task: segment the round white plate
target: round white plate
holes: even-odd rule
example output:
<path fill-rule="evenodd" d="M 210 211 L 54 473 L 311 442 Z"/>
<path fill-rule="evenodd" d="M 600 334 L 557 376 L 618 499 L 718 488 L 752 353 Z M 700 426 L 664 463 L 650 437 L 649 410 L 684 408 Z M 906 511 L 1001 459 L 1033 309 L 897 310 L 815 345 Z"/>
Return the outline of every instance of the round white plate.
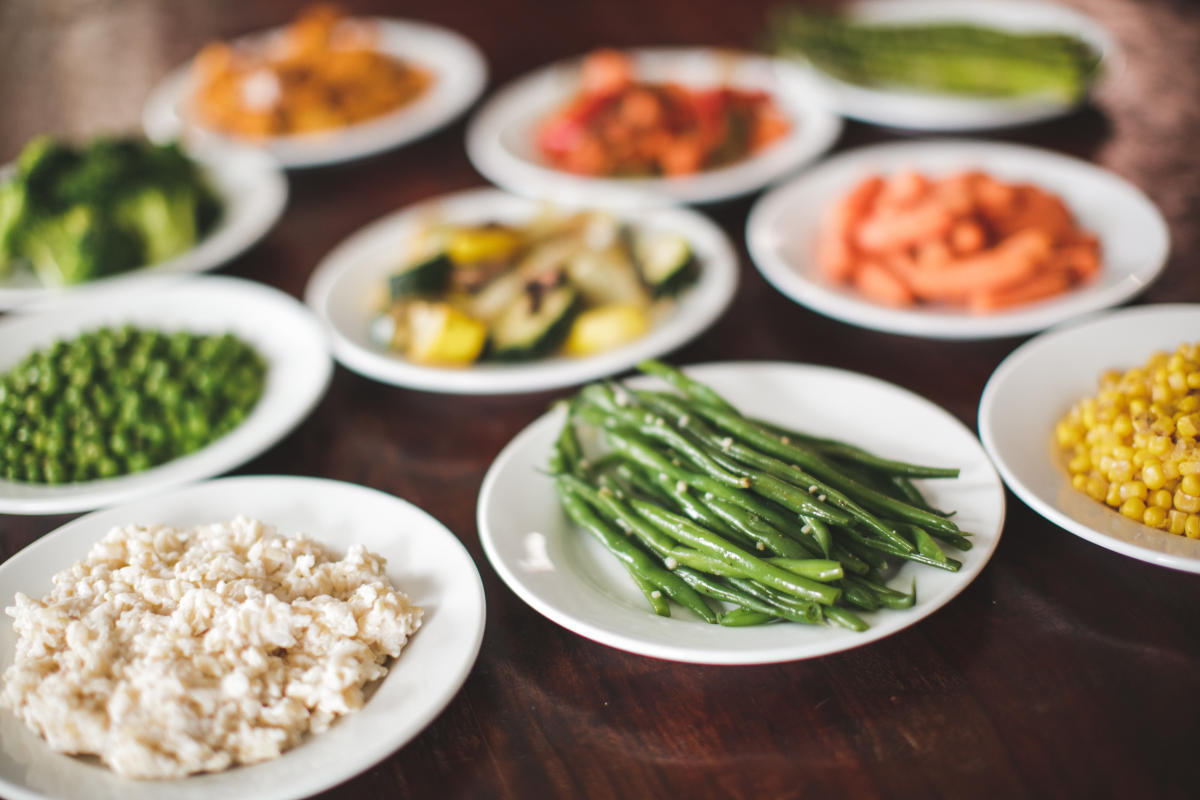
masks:
<path fill-rule="evenodd" d="M 839 652 L 884 638 L 925 618 L 961 592 L 982 570 L 998 543 L 1004 519 L 1004 492 L 999 478 L 973 434 L 948 413 L 928 401 L 894 385 L 859 374 L 818 366 L 769 362 L 733 362 L 690 367 L 686 372 L 713 387 L 744 412 L 858 444 L 888 457 L 962 469 L 959 479 L 921 481 L 922 489 L 935 507 L 959 510 L 955 519 L 962 529 L 974 533 L 974 548 L 956 557 L 965 562 L 957 574 L 905 563 L 891 583 L 906 591 L 916 577 L 918 601 L 910 610 L 863 613 L 871 628 L 863 634 L 835 627 L 782 624 L 743 628 L 728 628 L 706 624 L 673 604 L 671 619 L 653 615 L 621 566 L 586 533 L 573 527 L 560 508 L 551 479 L 545 472 L 548 455 L 564 419 L 561 408 L 542 416 L 517 436 L 499 455 L 484 480 L 477 512 L 481 543 L 496 571 L 519 597 L 551 620 L 587 638 L 623 650 L 669 660 L 717 664 L 751 664 L 797 660 Z M 655 385 L 653 380 L 637 379 L 644 385 Z"/>
<path fill-rule="evenodd" d="M 1144 364 L 1155 350 L 1172 352 L 1182 343 L 1200 341 L 1200 304 L 1153 304 L 1110 312 L 1044 333 L 1016 349 L 998 366 L 982 393 L 979 414 L 979 428 L 984 445 L 1010 489 L 1031 508 L 1055 524 L 1095 544 L 1137 559 L 1176 569 L 1200 573 L 1200 541 L 1166 533 L 1128 519 L 1115 510 L 1074 489 L 1054 439 L 1054 427 L 1080 399 L 1097 394 L 1101 374 L 1109 369 L 1125 370 Z"/>
<path fill-rule="evenodd" d="M 88 510 L 126 501 L 187 482 L 218 475 L 256 456 L 277 443 L 310 413 L 326 390 L 332 371 L 327 335 L 319 322 L 303 305 L 281 291 L 254 282 L 226 277 L 204 277 L 185 282 L 152 282 L 105 297 L 103 302 L 67 301 L 50 311 L 25 314 L 0 321 L 0 375 L 33 351 L 94 328 L 128 324 L 167 331 L 185 330 L 200 333 L 232 333 L 254 347 L 266 359 L 268 367 L 262 397 L 244 422 L 228 434 L 196 452 L 141 472 L 114 478 L 57 485 L 37 485 L 0 480 L 0 514 L 54 514 Z"/>
<path fill-rule="evenodd" d="M 597 355 L 580 358 L 555 356 L 518 364 L 479 364 L 465 368 L 443 368 L 413 364 L 400 356 L 380 350 L 369 339 L 370 304 L 389 275 L 401 267 L 400 256 L 413 236 L 433 219 L 466 224 L 496 221 L 517 224 L 527 221 L 546 207 L 543 203 L 489 188 L 450 194 L 412 206 L 374 222 L 344 241 L 325 257 L 313 273 L 306 290 L 306 301 L 331 328 L 334 356 L 349 369 L 382 382 L 430 391 L 466 394 L 495 394 L 539 391 L 578 383 L 625 370 L 639 361 L 669 352 L 698 335 L 719 317 L 733 297 L 737 281 L 737 259 L 725 234 L 706 217 L 686 209 L 669 208 L 639 213 L 635 218 L 638 225 L 677 232 L 687 238 L 700 265 L 700 278 L 681 293 L 675 308 L 646 335 L 631 343 Z"/>
<path fill-rule="evenodd" d="M 0 710 L 0 793 L 11 800 L 198 800 L 221 797 L 264 800 L 307 797 L 342 782 L 380 762 L 415 736 L 444 709 L 464 682 L 479 652 L 485 621 L 485 598 L 476 566 L 458 539 L 437 520 L 405 500 L 357 485 L 313 478 L 254 476 L 204 482 L 147 500 L 86 515 L 43 537 L 0 566 L 0 598 L 7 605 L 18 590 L 37 598 L 49 592 L 51 576 L 86 556 L 92 544 L 116 526 L 157 522 L 188 527 L 247 515 L 272 524 L 288 536 L 303 532 L 343 553 L 355 543 L 387 558 L 387 574 L 396 586 L 424 609 L 422 624 L 363 708 L 272 761 L 162 782 L 123 779 L 95 761 L 56 753 L 10 712 Z M 0 670 L 12 663 L 16 637 L 7 621 L 0 628 Z"/>
<path fill-rule="evenodd" d="M 1169 232 L 1161 213 L 1139 189 L 1112 173 L 1084 161 L 1030 147 L 972 140 L 936 140 L 882 144 L 850 151 L 829 160 L 759 199 L 747 221 L 747 247 L 760 272 L 784 295 L 820 313 L 862 327 L 909 335 L 951 339 L 972 339 L 1018 335 L 1038 331 L 1072 317 L 1121 303 L 1145 289 L 1163 270 L 1169 249 Z M 934 305 L 903 309 L 884 307 L 866 299 L 850 286 L 832 284 L 820 271 L 813 256 L 818 232 L 827 209 L 857 182 L 873 173 L 892 173 L 908 167 L 938 176 L 968 169 L 982 169 L 1003 180 L 1032 182 L 1062 197 L 1081 226 L 1100 237 L 1102 270 L 1091 283 L 1056 297 L 988 315 Z"/>
<path fill-rule="evenodd" d="M 984 98 L 897 89 L 883 89 L 851 85 L 812 68 L 809 74 L 826 92 L 834 108 L 844 116 L 879 125 L 923 131 L 962 131 L 992 129 L 1029 124 L 1064 115 L 1075 109 L 1083 100 L 1068 102 L 1056 97 L 1039 96 Z M 1025 2 L 1021 0 L 875 0 L 852 4 L 848 13 L 864 22 L 908 24 L 954 22 L 980 25 L 1021 32 L 1052 32 L 1076 35 L 1100 52 L 1102 76 L 1117 72 L 1120 67 L 1116 44 L 1109 32 L 1095 20 L 1069 7 L 1049 2 Z"/>
<path fill-rule="evenodd" d="M 46 288 L 31 271 L 22 268 L 5 279 L 0 279 L 0 310 L 45 306 L 67 298 L 82 298 L 86 296 L 97 302 L 101 293 L 127 291 L 145 280 L 171 275 L 181 276 L 213 269 L 249 248 L 270 230 L 282 214 L 287 199 L 287 185 L 285 177 L 272 160 L 259 153 L 243 148 L 209 148 L 189 148 L 189 154 L 200 163 L 224 206 L 218 224 L 193 248 L 164 262 L 75 286 L 56 288 Z M 8 176 L 0 172 L 0 181 Z"/>
<path fill-rule="evenodd" d="M 577 93 L 580 58 L 553 64 L 520 79 L 497 92 L 473 118 L 467 132 L 467 152 L 474 166 L 489 180 L 511 191 L 564 203 L 615 206 L 714 202 L 753 192 L 813 160 L 835 143 L 841 129 L 841 120 L 828 109 L 821 92 L 797 66 L 785 61 L 741 53 L 706 49 L 659 48 L 632 51 L 637 78 L 656 82 L 669 81 L 696 87 L 723 85 L 767 91 L 793 124 L 790 134 L 757 154 L 734 164 L 689 176 L 639 179 L 596 178 L 571 174 L 549 165 L 536 150 L 535 134 L 538 124 Z"/>
<path fill-rule="evenodd" d="M 388 114 L 334 131 L 311 134 L 270 137 L 261 143 L 262 148 L 288 169 L 331 164 L 360 158 L 414 141 L 451 122 L 477 99 L 487 81 L 487 64 L 481 51 L 470 41 L 456 33 L 432 24 L 396 19 L 376 18 L 368 20 L 377 26 L 380 52 L 412 63 L 434 73 L 433 83 L 422 96 Z M 155 139 L 172 139 L 181 136 L 198 141 L 232 141 L 254 144 L 252 140 L 236 139 L 203 127 L 189 118 L 185 108 L 190 92 L 190 62 L 172 71 L 150 94 L 143 111 L 143 126 L 148 136 Z M 247 44 L 278 34 L 282 28 L 238 40 Z"/>

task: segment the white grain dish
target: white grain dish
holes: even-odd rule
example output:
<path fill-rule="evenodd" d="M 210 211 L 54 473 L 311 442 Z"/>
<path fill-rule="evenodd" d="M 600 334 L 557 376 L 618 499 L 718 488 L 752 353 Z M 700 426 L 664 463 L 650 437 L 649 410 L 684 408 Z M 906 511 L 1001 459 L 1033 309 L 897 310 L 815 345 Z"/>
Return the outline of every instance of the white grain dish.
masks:
<path fill-rule="evenodd" d="M 1095 544 L 1133 558 L 1174 569 L 1200 573 L 1200 541 L 1166 533 L 1134 521 L 1074 488 L 1054 440 L 1054 426 L 1080 399 L 1097 394 L 1101 373 L 1111 369 L 1126 370 L 1145 363 L 1156 349 L 1171 352 L 1185 341 L 1200 341 L 1200 304 L 1154 304 L 1104 313 L 1072 325 L 1049 331 L 1020 346 L 1001 363 L 985 386 L 979 409 L 979 430 L 985 447 L 1010 489 L 1032 509 L 1060 527 Z"/>
<path fill-rule="evenodd" d="M 0 321 L 0 374 L 6 371 L 32 351 L 91 329 L 128 324 L 162 330 L 185 330 L 202 333 L 231 332 L 255 348 L 268 363 L 262 398 L 240 426 L 198 451 L 141 472 L 108 479 L 56 485 L 29 484 L 0 480 L 0 514 L 55 514 L 94 509 L 222 473 L 250 459 L 277 443 L 310 413 L 324 393 L 332 373 L 327 337 L 320 323 L 303 305 L 281 291 L 257 283 L 228 277 L 204 277 L 185 282 L 153 281 L 104 298 L 103 303 L 82 300 L 56 305 L 53 310 L 19 315 Z"/>
<path fill-rule="evenodd" d="M 311 277 L 304 298 L 331 330 L 334 356 L 347 368 L 381 382 L 430 391 L 464 394 L 495 394 L 537 391 L 575 384 L 627 369 L 643 359 L 658 356 L 680 346 L 701 333 L 719 317 L 733 297 L 737 281 L 737 260 L 729 241 L 715 223 L 688 209 L 661 209 L 629 216 L 639 225 L 675 232 L 687 238 L 700 265 L 699 279 L 681 292 L 675 309 L 644 336 L 628 344 L 596 355 L 578 358 L 557 356 L 510 364 L 481 363 L 460 369 L 417 365 L 400 355 L 381 350 L 369 340 L 370 299 L 401 265 L 405 246 L 417 232 L 432 220 L 466 224 L 496 221 L 521 224 L 546 207 L 544 203 L 485 188 L 452 194 L 414 205 L 374 222 L 345 240 L 323 259 Z"/>
<path fill-rule="evenodd" d="M 784 624 L 732 629 L 704 623 L 673 604 L 671 618 L 654 616 L 622 567 L 586 533 L 573 527 L 560 508 L 551 479 L 545 472 L 547 459 L 564 417 L 560 408 L 537 419 L 505 447 L 486 474 L 476 515 L 484 551 L 500 576 L 517 595 L 544 616 L 579 635 L 618 649 L 668 660 L 713 664 L 755 664 L 798 660 L 836 653 L 879 640 L 915 624 L 948 603 L 981 572 L 998 543 L 1005 515 L 1003 486 L 975 437 L 964 425 L 932 403 L 897 386 L 859 374 L 824 367 L 773 362 L 731 362 L 687 368 L 688 374 L 710 385 L 745 412 L 870 448 L 881 456 L 962 469 L 959 479 L 918 482 L 934 506 L 958 510 L 955 520 L 963 530 L 974 532 L 972 550 L 954 556 L 964 563 L 957 574 L 906 563 L 891 583 L 907 588 L 916 576 L 918 601 L 910 610 L 862 613 L 872 627 L 862 634 L 836 627 Z"/>
<path fill-rule="evenodd" d="M 465 680 L 477 656 L 484 627 L 484 595 L 477 570 L 459 540 L 431 516 L 403 500 L 365 487 L 314 478 L 258 476 L 232 478 L 198 484 L 136 503 L 87 515 L 51 532 L 0 566 L 0 596 L 8 602 L 17 590 L 39 597 L 47 592 L 51 575 L 79 559 L 114 526 L 151 520 L 184 527 L 245 514 L 267 520 L 286 532 L 306 531 L 341 553 L 357 542 L 388 559 L 387 576 L 425 610 L 422 625 L 360 711 L 346 717 L 271 762 L 166 781 L 128 781 L 93 761 L 55 753 L 8 711 L 0 713 L 0 794 L 12 800 L 198 800 L 216 797 L 236 797 L 248 800 L 282 800 L 312 795 L 348 779 L 387 757 L 415 736 L 444 709 Z M 12 662 L 14 636 L 7 620 L 0 624 L 0 669 Z"/>
<path fill-rule="evenodd" d="M 211 270 L 248 249 L 266 234 L 278 220 L 286 204 L 287 184 L 284 175 L 270 158 L 245 148 L 209 148 L 189 149 L 189 154 L 199 162 L 222 203 L 222 212 L 216 226 L 191 249 L 166 261 L 77 285 L 60 288 L 45 287 L 32 272 L 23 268 L 0 281 L 0 310 L 35 308 L 68 299 L 89 297 L 95 303 L 103 293 L 127 291 L 146 281 L 186 275 Z M 0 181 L 7 177 L 8 167 L 0 173 Z"/>
<path fill-rule="evenodd" d="M 1081 160 L 1026 146 L 969 140 L 934 140 L 883 144 L 850 151 L 829 160 L 759 199 L 747 220 L 747 246 L 757 268 L 782 294 L 824 315 L 862 327 L 928 338 L 976 339 L 1033 333 L 1077 316 L 1119 304 L 1139 293 L 1157 278 L 1167 261 L 1170 235 L 1161 213 L 1139 189 L 1111 172 Z M 827 209 L 860 180 L 874 173 L 889 174 L 909 167 L 937 176 L 975 168 L 1007 181 L 1028 181 L 1061 196 L 1081 227 L 1097 235 L 1101 245 L 1101 272 L 1092 282 L 1055 297 L 989 314 L 978 314 L 938 305 L 896 309 L 875 304 L 849 286 L 832 284 L 819 270 L 814 257 L 815 240 Z"/>
<path fill-rule="evenodd" d="M 513 192 L 564 203 L 615 206 L 714 202 L 753 192 L 808 163 L 830 148 L 842 130 L 840 118 L 828 110 L 820 89 L 807 79 L 802 70 L 789 62 L 747 54 L 709 49 L 657 48 L 631 51 L 638 80 L 671 81 L 694 87 L 709 87 L 725 83 L 736 88 L 766 90 L 793 125 L 787 136 L 738 163 L 686 176 L 637 179 L 601 178 L 576 175 L 552 167 L 538 154 L 534 135 L 538 124 L 572 97 L 578 89 L 579 58 L 546 66 L 500 89 L 473 118 L 467 132 L 467 152 L 474 166 L 489 180 Z"/>
<path fill-rule="evenodd" d="M 380 52 L 416 64 L 433 73 L 433 81 L 427 91 L 410 103 L 379 117 L 332 131 L 314 134 L 270 137 L 263 141 L 262 148 L 286 168 L 312 167 L 360 158 L 414 141 L 450 123 L 476 100 L 487 82 L 487 64 L 481 51 L 471 42 L 455 32 L 430 24 L 399 19 L 371 18 L 378 29 Z M 143 127 L 150 138 L 161 140 L 182 136 L 201 142 L 243 142 L 204 127 L 189 119 L 185 107 L 190 91 L 190 62 L 169 73 L 150 94 L 143 111 Z M 239 43 L 277 35 L 282 28 L 242 38 Z"/>
<path fill-rule="evenodd" d="M 1048 120 L 1074 111 L 1085 98 L 1072 102 L 1047 96 L 977 97 L 899 89 L 885 89 L 853 85 L 810 68 L 811 77 L 825 90 L 834 108 L 843 116 L 878 125 L 924 131 L 968 131 L 1010 127 Z M 1076 35 L 1101 53 L 1101 79 L 1121 70 L 1115 41 L 1104 26 L 1076 10 L 1056 3 L 1015 0 L 885 0 L 873 0 L 851 4 L 849 14 L 857 20 L 873 23 L 919 24 L 955 22 L 979 25 L 1017 32 L 1054 32 Z"/>

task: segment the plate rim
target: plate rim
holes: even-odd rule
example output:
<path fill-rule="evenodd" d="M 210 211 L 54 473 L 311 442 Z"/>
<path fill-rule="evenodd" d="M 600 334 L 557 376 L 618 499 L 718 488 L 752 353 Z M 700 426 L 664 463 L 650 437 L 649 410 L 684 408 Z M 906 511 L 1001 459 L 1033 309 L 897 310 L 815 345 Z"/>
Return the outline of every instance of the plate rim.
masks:
<path fill-rule="evenodd" d="M 693 45 L 644 45 L 620 49 L 635 58 L 669 58 L 712 57 L 726 54 L 774 75 L 777 88 L 773 91 L 794 114 L 792 142 L 805 145 L 791 158 L 759 179 L 741 178 L 748 163 L 752 168 L 769 150 L 718 169 L 676 179 L 660 178 L 623 180 L 619 178 L 579 176 L 525 159 L 504 147 L 500 135 L 513 124 L 509 107 L 557 75 L 576 69 L 586 54 L 580 54 L 544 64 L 521 74 L 493 91 L 468 122 L 466 134 L 466 152 L 471 163 L 486 179 L 514 194 L 570 203 L 590 203 L 616 207 L 635 208 L 659 205 L 707 205 L 755 193 L 818 160 L 839 139 L 844 123 L 824 100 L 823 92 L 795 62 L 744 49 Z M 707 188 L 693 179 L 708 181 L 724 173 L 732 188 L 719 185 Z M 804 129 L 812 127 L 811 141 Z"/>
<path fill-rule="evenodd" d="M 542 429 L 557 421 L 564 412 L 559 405 L 538 416 L 507 443 L 489 466 L 480 491 L 476 511 L 476 521 L 480 542 L 488 561 L 510 591 L 541 615 L 570 632 L 594 642 L 626 652 L 667 661 L 719 666 L 734 666 L 784 663 L 819 658 L 856 649 L 909 629 L 942 609 L 968 588 L 990 563 L 1003 534 L 1007 508 L 1003 482 L 974 432 L 946 409 L 912 390 L 867 374 L 821 364 L 772 360 L 732 360 L 683 365 L 681 369 L 690 374 L 728 370 L 763 369 L 822 373 L 863 382 L 903 395 L 942 417 L 947 424 L 972 440 L 978 451 L 978 464 L 987 471 L 987 490 L 995 495 L 997 515 L 995 532 L 987 541 L 987 549 L 971 548 L 982 556 L 974 570 L 954 573 L 962 578 L 953 588 L 914 618 L 893 626 L 877 625 L 849 640 L 848 644 L 797 655 L 781 653 L 781 648 L 736 652 L 699 650 L 686 646 L 652 642 L 612 633 L 590 622 L 578 620 L 541 598 L 516 575 L 499 553 L 495 534 L 488 521 L 488 513 L 501 476 L 511 460 L 527 446 L 526 442 L 542 434 Z"/>
<path fill-rule="evenodd" d="M 98 510 L 132 501 L 223 474 L 255 458 L 280 443 L 309 417 L 327 393 L 333 374 L 333 362 L 330 354 L 328 333 L 308 308 L 291 295 L 266 284 L 230 276 L 204 276 L 191 278 L 191 286 L 205 286 L 219 293 L 240 293 L 247 297 L 256 296 L 254 302 L 273 305 L 292 317 L 297 326 L 305 327 L 313 342 L 322 343 L 323 348 L 310 354 L 309 366 L 314 375 L 311 396 L 295 408 L 295 419 L 264 420 L 268 424 L 259 434 L 210 464 L 206 459 L 164 482 L 153 480 L 155 472 L 194 457 L 213 456 L 210 448 L 221 445 L 222 440 L 235 435 L 245 423 L 193 453 L 170 460 L 142 472 L 75 484 L 64 484 L 52 488 L 79 489 L 60 496 L 24 498 L 0 496 L 0 514 L 40 516 Z M 55 330 L 79 331 L 87 327 L 88 321 L 66 316 L 62 313 L 86 304 L 98 320 L 110 312 L 106 307 L 97 307 L 80 298 L 42 310 L 13 315 L 0 321 L 0 332 L 10 326 L 31 326 L 45 320 L 51 321 Z M 126 308 L 135 301 L 167 292 L 186 290 L 177 281 L 164 281 L 141 286 L 118 297 Z M 108 481 L 120 481 L 135 478 L 134 486 L 112 488 Z M 0 479 L 0 491 L 11 485 L 24 485 Z M 243 437 L 254 431 L 243 431 Z"/>
<path fill-rule="evenodd" d="M 1116 172 L 1089 161 L 1052 150 L 1027 145 L 983 139 L 950 137 L 928 137 L 888 141 L 843 151 L 762 195 L 754 204 L 747 217 L 744 242 L 755 268 L 778 292 L 809 311 L 860 328 L 928 339 L 953 340 L 983 340 L 1032 334 L 1076 318 L 1117 306 L 1138 296 L 1162 276 L 1171 255 L 1171 232 L 1161 210 L 1140 187 Z M 811 191 L 811 184 L 859 162 L 869 162 L 871 158 L 897 158 L 908 153 L 908 159 L 919 166 L 921 158 L 949 150 L 977 150 L 982 158 L 999 155 L 1028 160 L 1035 159 L 1115 183 L 1132 202 L 1142 207 L 1154 228 L 1155 249 L 1149 252 L 1143 274 L 1125 276 L 1090 299 L 1067 295 L 1046 301 L 1045 305 L 1032 304 L 1009 311 L 985 315 L 953 314 L 938 310 L 891 309 L 821 284 L 808 276 L 810 263 L 800 264 L 785 259 L 770 242 L 772 225 L 784 210 Z"/>
<path fill-rule="evenodd" d="M 476 103 L 488 85 L 490 71 L 485 53 L 475 42 L 456 30 L 430 22 L 411 18 L 364 14 L 350 16 L 356 20 L 365 20 L 404 36 L 437 36 L 457 49 L 456 55 L 464 59 L 460 67 L 466 80 L 461 95 L 426 122 L 406 130 L 401 124 L 409 103 L 382 115 L 338 130 L 352 130 L 356 134 L 398 126 L 391 134 L 380 134 L 356 144 L 337 146 L 337 136 L 306 141 L 304 137 L 296 134 L 268 138 L 260 145 L 199 126 L 200 141 L 220 146 L 237 146 L 259 150 L 271 156 L 284 170 L 304 169 L 338 164 L 370 157 L 419 141 L 452 123 Z M 195 56 L 172 69 L 155 84 L 142 107 L 140 119 L 143 131 L 152 140 L 178 137 L 190 126 L 176 110 L 187 91 L 188 78 Z M 235 43 L 248 42 L 278 34 L 285 28 L 285 24 L 236 35 L 227 40 Z"/>
<path fill-rule="evenodd" d="M 1149 303 L 1130 307 L 1097 312 L 1052 328 L 1025 342 L 1008 354 L 995 369 L 985 385 L 980 401 L 977 420 L 980 438 L 987 453 L 1008 488 L 1030 509 L 1059 528 L 1092 544 L 1130 558 L 1150 564 L 1179 571 L 1200 574 L 1200 557 L 1193 558 L 1162 552 L 1119 539 L 1089 526 L 1042 499 L 1020 476 L 1004 456 L 1005 450 L 999 443 L 994 430 L 997 396 L 1003 387 L 1047 345 L 1085 330 L 1102 327 L 1116 319 L 1147 316 L 1168 311 L 1191 314 L 1200 317 L 1200 303 Z M 1164 543 L 1177 540 L 1175 536 L 1142 525 L 1145 529 L 1170 539 L 1162 539 Z"/>
<path fill-rule="evenodd" d="M 738 256 L 724 230 L 702 213 L 683 207 L 668 207 L 643 210 L 652 215 L 674 217 L 705 231 L 717 248 L 716 256 L 703 266 L 712 281 L 711 295 L 695 297 L 696 285 L 684 291 L 671 319 L 660 322 L 645 336 L 618 349 L 578 359 L 550 362 L 543 359 L 524 364 L 506 365 L 484 374 L 471 367 L 463 369 L 424 367 L 394 357 L 394 374 L 376 368 L 377 355 L 354 343 L 337 328 L 327 312 L 328 301 L 337 284 L 357 268 L 351 256 L 378 235 L 420 217 L 425 210 L 452 203 L 487 202 L 527 206 L 532 210 L 547 206 L 546 201 L 515 194 L 493 187 L 477 187 L 427 198 L 397 209 L 358 228 L 329 251 L 312 271 L 304 293 L 305 301 L 328 330 L 335 359 L 349 370 L 377 382 L 429 392 L 460 395 L 505 395 L 538 392 L 571 386 L 628 369 L 639 360 L 672 352 L 704 333 L 722 317 L 734 299 L 740 279 Z M 695 303 L 706 302 L 702 313 L 689 319 L 688 297 Z M 632 209 L 606 209 L 623 218 L 635 216 Z M 552 204 L 557 208 L 580 208 L 571 204 Z M 654 340 L 656 329 L 663 340 L 660 344 Z M 662 332 L 672 321 L 678 326 Z"/>
<path fill-rule="evenodd" d="M 52 548 L 57 534 L 91 526 L 97 516 L 107 516 L 148 501 L 165 502 L 176 496 L 209 491 L 236 483 L 268 485 L 282 483 L 375 495 L 422 520 L 451 546 L 456 546 L 466 564 L 472 568 L 474 581 L 465 580 L 476 592 L 475 614 L 478 621 L 468 648 L 470 655 L 449 678 L 441 696 L 434 702 L 427 714 L 406 737 L 384 746 L 382 753 L 372 752 L 363 762 L 315 780 L 300 793 L 272 792 L 242 795 L 249 800 L 280 800 L 305 797 L 321 792 L 348 781 L 390 758 L 415 739 L 440 716 L 461 691 L 478 660 L 487 623 L 487 607 L 486 594 L 477 564 L 462 540 L 434 515 L 409 500 L 376 488 L 325 477 L 276 474 L 254 474 L 208 479 L 177 486 L 164 493 L 135 499 L 128 503 L 98 509 L 66 522 L 34 540 L 0 564 L 0 574 L 13 570 L 11 562 L 22 556 Z M 0 786 L 15 800 L 55 800 L 54 795 L 47 795 L 11 782 L 0 775 Z M 169 781 L 186 781 L 190 777 L 230 774 L 230 769 L 215 773 L 201 773 Z M 235 770 L 252 769 L 255 764 L 231 768 Z M 355 715 L 348 715 L 345 720 L 353 720 Z"/>

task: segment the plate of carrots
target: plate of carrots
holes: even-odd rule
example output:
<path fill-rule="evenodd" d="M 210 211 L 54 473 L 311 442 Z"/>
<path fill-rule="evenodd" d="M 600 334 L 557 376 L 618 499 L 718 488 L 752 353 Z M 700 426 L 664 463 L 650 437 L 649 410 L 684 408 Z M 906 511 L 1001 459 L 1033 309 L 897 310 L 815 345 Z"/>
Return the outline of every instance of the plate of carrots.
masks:
<path fill-rule="evenodd" d="M 749 53 L 705 48 L 648 48 L 624 51 L 602 50 L 544 67 L 499 90 L 472 119 L 467 131 L 467 152 L 473 164 L 488 179 L 511 192 L 567 204 L 615 207 L 714 202 L 756 191 L 820 156 L 840 135 L 841 123 L 802 68 L 792 62 Z"/>
<path fill-rule="evenodd" d="M 763 275 L 786 296 L 823 314 L 859 326 L 916 336 L 961 339 L 1013 336 L 1035 332 L 1076 316 L 1122 303 L 1148 286 L 1164 268 L 1169 248 L 1169 234 L 1161 213 L 1139 189 L 1103 168 L 1063 155 L 1018 145 L 966 140 L 936 140 L 885 144 L 849 151 L 761 197 L 748 218 L 747 241 L 751 256 Z"/>

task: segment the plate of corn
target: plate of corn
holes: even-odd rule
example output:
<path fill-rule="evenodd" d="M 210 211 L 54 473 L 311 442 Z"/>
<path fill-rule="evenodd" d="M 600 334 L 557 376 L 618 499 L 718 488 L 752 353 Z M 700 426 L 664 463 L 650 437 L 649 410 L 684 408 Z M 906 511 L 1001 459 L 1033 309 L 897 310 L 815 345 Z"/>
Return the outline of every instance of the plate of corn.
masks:
<path fill-rule="evenodd" d="M 1032 509 L 1066 530 L 1112 551 L 1161 566 L 1200 574 L 1200 304 L 1154 304 L 1104 313 L 1042 334 L 1010 353 L 990 378 L 980 401 L 979 426 L 982 441 L 1008 487 Z"/>

